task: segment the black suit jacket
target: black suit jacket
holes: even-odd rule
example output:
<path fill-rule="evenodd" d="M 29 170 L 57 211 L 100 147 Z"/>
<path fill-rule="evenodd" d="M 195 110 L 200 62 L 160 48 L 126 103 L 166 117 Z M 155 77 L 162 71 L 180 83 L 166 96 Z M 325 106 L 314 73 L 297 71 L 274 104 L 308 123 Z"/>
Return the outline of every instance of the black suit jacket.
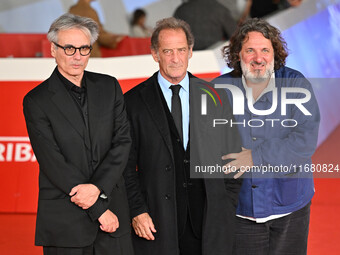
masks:
<path fill-rule="evenodd" d="M 148 241 L 133 234 L 133 240 L 136 254 L 155 255 L 174 255 L 179 254 L 178 245 L 177 215 L 176 204 L 176 190 L 175 161 L 169 126 L 158 88 L 157 72 L 152 77 L 137 86 L 125 94 L 128 115 L 131 123 L 132 145 L 126 171 L 124 172 L 129 202 L 131 218 L 145 212 L 149 213 L 155 225 L 157 231 L 154 241 Z M 227 180 L 221 179 L 204 179 L 207 205 L 204 212 L 202 236 L 203 254 L 206 255 L 210 254 L 219 255 L 231 254 L 233 242 L 233 226 L 235 218 L 237 197 L 242 181 L 231 179 Z M 240 152 L 241 146 L 237 130 L 234 128 L 227 131 L 226 142 L 228 148 L 226 152 Z M 190 73 L 190 94 L 192 86 L 195 86 L 194 78 Z"/>
<path fill-rule="evenodd" d="M 120 236 L 129 232 L 129 221 L 127 201 L 124 182 L 122 174 L 126 164 L 131 143 L 128 120 L 126 114 L 123 96 L 119 84 L 115 78 L 105 75 L 85 71 L 87 90 L 88 110 L 90 141 L 86 138 L 86 130 L 85 123 L 73 99 L 59 78 L 55 69 L 50 78 L 32 90 L 25 96 L 23 104 L 27 128 L 31 143 L 39 164 L 39 194 L 36 233 L 36 245 L 72 247 L 83 247 L 93 243 L 99 229 L 98 217 L 108 209 L 117 215 L 120 225 L 119 229 L 111 235 Z M 108 198 L 106 199 L 98 198 L 97 202 L 87 210 L 82 209 L 70 201 L 69 193 L 75 185 L 91 183 L 97 186 Z M 87 158 L 86 149 L 91 148 L 92 162 Z"/>

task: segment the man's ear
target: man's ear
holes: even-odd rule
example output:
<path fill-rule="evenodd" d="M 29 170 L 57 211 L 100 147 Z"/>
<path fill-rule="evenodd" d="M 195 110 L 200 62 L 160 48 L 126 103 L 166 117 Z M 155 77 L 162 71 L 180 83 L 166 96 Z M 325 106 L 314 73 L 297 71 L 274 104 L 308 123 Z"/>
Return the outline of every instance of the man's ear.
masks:
<path fill-rule="evenodd" d="M 50 47 L 52 57 L 55 57 L 56 53 L 56 47 L 51 41 L 51 49 Z"/>
<path fill-rule="evenodd" d="M 193 47 L 192 47 L 190 48 L 189 49 L 189 57 L 188 55 L 189 59 L 192 57 L 193 53 Z"/>
<path fill-rule="evenodd" d="M 158 53 L 154 50 L 152 48 L 151 52 L 152 56 L 154 60 L 154 61 L 158 63 L 159 62 Z"/>

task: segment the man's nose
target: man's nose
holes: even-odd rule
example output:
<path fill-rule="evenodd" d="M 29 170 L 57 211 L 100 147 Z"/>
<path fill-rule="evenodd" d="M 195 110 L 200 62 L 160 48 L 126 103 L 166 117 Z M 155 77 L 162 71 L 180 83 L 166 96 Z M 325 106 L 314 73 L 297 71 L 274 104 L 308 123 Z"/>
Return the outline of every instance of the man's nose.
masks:
<path fill-rule="evenodd" d="M 172 54 L 172 60 L 175 62 L 177 62 L 179 58 L 179 52 L 176 50 L 174 50 Z"/>
<path fill-rule="evenodd" d="M 263 61 L 263 54 L 260 52 L 255 52 L 254 59 L 255 62 L 256 60 L 256 63 L 262 63 Z"/>
<path fill-rule="evenodd" d="M 80 49 L 76 49 L 76 50 L 73 56 L 74 59 L 80 59 L 81 58 Z"/>

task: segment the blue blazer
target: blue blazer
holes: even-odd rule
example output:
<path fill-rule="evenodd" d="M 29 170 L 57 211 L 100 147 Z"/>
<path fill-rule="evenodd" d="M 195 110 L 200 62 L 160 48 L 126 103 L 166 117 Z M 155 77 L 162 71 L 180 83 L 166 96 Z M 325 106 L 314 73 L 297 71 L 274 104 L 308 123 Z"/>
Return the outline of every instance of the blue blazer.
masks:
<path fill-rule="evenodd" d="M 314 195 L 314 188 L 313 175 L 311 171 L 311 157 L 316 149 L 320 116 L 318 105 L 311 84 L 300 72 L 287 67 L 282 67 L 275 72 L 275 85 L 277 89 L 278 104 L 276 110 L 268 116 L 259 116 L 251 112 L 248 107 L 247 99 L 244 100 L 244 115 L 234 115 L 235 121 L 243 124 L 237 124 L 243 145 L 247 149 L 251 149 L 254 166 L 254 171 L 249 171 L 243 175 L 244 179 L 240 193 L 237 214 L 250 217 L 261 218 L 276 214 L 282 214 L 296 211 L 308 204 Z M 311 99 L 302 105 L 312 114 L 307 116 L 293 104 L 287 104 L 286 115 L 281 114 L 281 104 L 282 88 L 305 88 L 311 93 Z M 237 86 L 246 96 L 241 77 L 233 77 L 233 73 L 227 73 L 215 79 L 212 83 L 231 84 Z M 262 110 L 269 109 L 273 102 L 273 92 L 267 92 L 259 98 L 254 105 L 255 109 Z M 288 93 L 286 98 L 301 100 L 305 95 L 301 93 Z M 233 98 L 229 90 L 227 92 L 232 105 Z"/>

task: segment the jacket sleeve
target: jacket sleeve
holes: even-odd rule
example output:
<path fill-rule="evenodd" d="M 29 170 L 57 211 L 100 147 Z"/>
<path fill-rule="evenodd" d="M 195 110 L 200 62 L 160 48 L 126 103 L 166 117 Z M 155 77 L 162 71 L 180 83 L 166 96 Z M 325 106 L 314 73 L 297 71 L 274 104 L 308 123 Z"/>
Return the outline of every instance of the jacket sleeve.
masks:
<path fill-rule="evenodd" d="M 111 147 L 102 161 L 92 176 L 90 182 L 98 187 L 106 196 L 110 195 L 114 187 L 118 183 L 122 176 L 127 162 L 131 143 L 130 131 L 130 127 L 126 112 L 124 100 L 121 89 L 117 81 L 115 79 L 115 96 L 114 119 L 114 132 L 112 136 Z"/>
<path fill-rule="evenodd" d="M 225 175 L 224 181 L 226 190 L 236 214 L 236 209 L 238 201 L 239 194 L 243 182 L 243 178 L 239 178 L 235 179 L 233 178 L 236 173 L 232 173 Z M 236 126 L 233 126 L 225 129 L 225 141 L 226 145 L 223 145 L 228 149 L 224 150 L 228 153 L 234 153 L 242 151 L 241 142 L 241 138 L 238 130 Z M 226 116 L 227 119 L 234 119 L 232 112 L 232 108 L 228 97 L 226 93 L 222 93 L 221 98 L 222 97 L 225 109 L 225 113 L 221 116 Z M 225 162 L 226 164 L 229 160 Z"/>
<path fill-rule="evenodd" d="M 139 145 L 138 132 L 138 122 L 133 120 L 133 114 L 137 114 L 133 110 L 129 110 L 129 104 L 127 110 L 131 123 L 131 130 L 132 144 L 126 169 L 124 173 L 124 177 L 130 210 L 131 219 L 143 213 L 148 212 L 148 208 L 146 204 L 145 198 L 142 193 L 141 185 L 139 180 L 138 163 L 137 164 L 138 158 L 138 149 Z"/>
<path fill-rule="evenodd" d="M 131 144 L 131 140 L 129 132 L 130 126 L 127 118 L 124 100 L 120 86 L 117 80 L 115 80 L 115 94 L 114 125 L 114 132 L 111 144 L 111 148 L 102 161 L 91 178 L 90 182 L 98 187 L 106 197 L 106 198 L 99 197 L 94 205 L 86 210 L 92 221 L 97 220 L 109 207 L 111 200 L 110 195 L 113 189 L 119 181 L 125 168 Z"/>
<path fill-rule="evenodd" d="M 86 211 L 88 215 L 91 219 L 93 221 L 97 220 L 103 213 L 107 210 L 110 203 L 109 198 L 105 199 L 99 197 L 95 203 L 89 208 Z"/>
<path fill-rule="evenodd" d="M 47 115 L 35 101 L 31 96 L 27 95 L 24 99 L 23 104 L 25 120 L 31 144 L 40 166 L 40 170 L 46 175 L 50 182 L 67 195 L 68 195 L 73 187 L 81 183 L 86 183 L 88 180 L 77 167 L 69 162 L 67 162 L 60 149 L 54 137 L 52 126 Z"/>

